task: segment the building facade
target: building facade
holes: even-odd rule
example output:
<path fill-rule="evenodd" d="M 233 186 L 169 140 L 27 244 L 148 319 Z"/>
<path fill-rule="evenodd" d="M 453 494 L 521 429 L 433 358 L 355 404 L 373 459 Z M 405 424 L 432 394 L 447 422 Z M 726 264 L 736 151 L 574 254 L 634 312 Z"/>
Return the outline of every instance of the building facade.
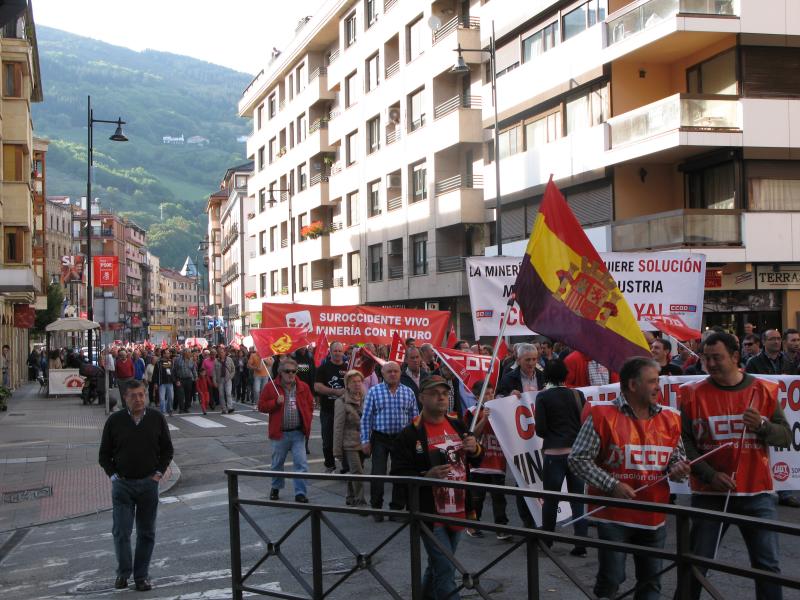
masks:
<path fill-rule="evenodd" d="M 247 234 L 256 240 L 256 257 L 249 262 L 249 272 L 257 282 L 250 310 L 259 311 L 262 302 L 299 302 L 313 304 L 376 304 L 450 310 L 465 334 L 471 331 L 463 257 L 482 254 L 487 243 L 489 213 L 483 200 L 482 175 L 484 133 L 481 106 L 488 98 L 479 78 L 465 78 L 450 72 L 458 47 L 479 48 L 482 24 L 472 13 L 481 1 L 419 1 L 329 0 L 314 16 L 303 22 L 294 41 L 247 87 L 239 104 L 239 115 L 253 119 L 253 131 L 247 142 L 248 156 L 256 163 L 248 188 L 254 204 Z M 472 51 L 463 57 L 479 71 L 481 53 Z"/>
<path fill-rule="evenodd" d="M 144 340 L 144 329 L 143 325 L 147 318 L 145 311 L 145 285 L 143 281 L 147 261 L 146 240 L 146 231 L 131 221 L 125 221 L 125 250 L 124 261 L 120 258 L 120 270 L 125 272 L 127 300 L 127 308 L 125 318 L 125 332 L 128 340 L 139 341 Z"/>
<path fill-rule="evenodd" d="M 708 265 L 705 300 L 705 326 L 719 324 L 738 332 L 748 320 L 759 329 L 797 327 L 800 313 L 800 249 L 795 242 L 800 232 L 800 80 L 796 66 L 800 60 L 800 48 L 792 41 L 800 32 L 800 10 L 792 0 L 647 1 L 516 2 L 512 0 L 491 0 L 480 8 L 482 48 L 489 48 L 487 23 L 494 21 L 497 37 L 497 97 L 499 118 L 503 253 L 521 256 L 550 173 L 599 251 L 654 251 L 685 249 L 706 254 Z M 484 149 L 484 196 L 490 209 L 496 206 L 492 142 Z M 470 78 L 480 80 L 484 99 L 490 89 L 483 69 L 472 68 Z M 490 133 L 494 114 L 485 102 L 482 123 Z"/>
<path fill-rule="evenodd" d="M 32 132 L 31 103 L 42 101 L 42 85 L 40 76 L 35 26 L 29 3 L 18 14 L 6 11 L 0 24 L 0 60 L 3 72 L 2 84 L 0 138 L 3 159 L 2 168 L 2 187 L 0 191 L 0 227 L 3 243 L 2 254 L 0 258 L 0 345 L 9 345 L 11 350 L 9 369 L 10 384 L 14 386 L 27 378 L 26 360 L 30 351 L 27 325 L 16 322 L 15 314 L 37 305 L 37 297 L 44 296 L 47 284 L 43 281 L 44 259 L 43 235 L 44 219 L 43 195 L 44 191 L 44 171 L 36 172 L 37 159 L 43 160 L 43 147 L 35 145 Z"/>
<path fill-rule="evenodd" d="M 214 325 L 222 322 L 223 303 L 223 286 L 222 245 L 221 214 L 223 204 L 227 201 L 228 193 L 225 189 L 220 189 L 209 196 L 206 208 L 208 223 L 206 258 L 206 263 L 208 283 L 208 317 L 214 320 L 212 324 L 214 335 L 213 339 L 215 343 L 220 339 L 224 339 L 223 325 Z"/>
<path fill-rule="evenodd" d="M 73 250 L 72 235 L 72 208 L 68 201 L 55 200 L 47 198 L 44 217 L 46 225 L 45 230 L 46 275 L 45 280 L 49 283 L 54 277 L 59 277 L 61 273 L 62 258 L 71 255 Z"/>
<path fill-rule="evenodd" d="M 160 295 L 163 300 L 154 311 L 154 316 L 159 324 L 172 326 L 177 341 L 181 342 L 188 337 L 195 337 L 197 333 L 196 320 L 194 313 L 198 304 L 198 290 L 196 278 L 182 275 L 177 271 L 160 266 L 159 273 L 159 285 Z"/>

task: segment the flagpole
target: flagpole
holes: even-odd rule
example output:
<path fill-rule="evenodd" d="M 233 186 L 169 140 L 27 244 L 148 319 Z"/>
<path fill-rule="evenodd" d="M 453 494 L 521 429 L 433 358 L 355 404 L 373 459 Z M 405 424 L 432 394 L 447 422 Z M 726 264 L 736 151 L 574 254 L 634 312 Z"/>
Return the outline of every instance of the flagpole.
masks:
<path fill-rule="evenodd" d="M 454 369 L 450 367 L 449 361 L 439 352 L 435 346 L 433 346 L 434 352 L 453 374 L 456 379 L 464 386 L 464 388 L 471 392 L 467 387 L 466 383 L 463 380 Z"/>
<path fill-rule="evenodd" d="M 274 380 L 271 375 L 270 370 L 266 365 L 266 364 L 263 358 L 261 359 L 262 365 L 265 369 L 267 373 L 267 376 L 275 390 L 277 396 L 280 396 L 280 393 L 278 389 Z"/>
<path fill-rule="evenodd" d="M 576 518 L 558 525 L 563 528 L 573 524 L 594 514 L 606 508 L 604 505 L 597 508 Z M 712 454 L 728 446 L 732 446 L 732 442 L 728 442 L 713 449 L 689 462 L 690 466 L 700 461 L 705 459 Z M 638 492 L 653 486 L 663 481 L 669 477 L 668 473 L 657 480 L 639 487 L 633 491 Z"/>
<path fill-rule="evenodd" d="M 469 430 L 470 433 L 473 433 L 483 404 L 486 391 L 490 380 L 501 342 L 502 342 L 509 316 L 515 302 L 515 294 L 512 292 L 509 298 L 505 312 L 501 321 L 501 325 L 500 330 L 495 342 L 488 372 L 484 380 L 480 394 Z M 500 370 L 498 364 L 498 380 L 500 376 Z"/>

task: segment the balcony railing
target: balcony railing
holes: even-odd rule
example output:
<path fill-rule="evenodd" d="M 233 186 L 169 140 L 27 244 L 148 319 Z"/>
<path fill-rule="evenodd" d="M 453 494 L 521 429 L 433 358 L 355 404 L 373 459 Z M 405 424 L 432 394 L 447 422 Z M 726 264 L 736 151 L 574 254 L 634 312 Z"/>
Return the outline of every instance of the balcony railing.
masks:
<path fill-rule="evenodd" d="M 280 243 L 280 247 L 283 248 L 287 248 L 288 246 L 288 238 L 282 238 Z"/>
<path fill-rule="evenodd" d="M 399 140 L 401 136 L 401 131 L 399 126 L 395 125 L 391 131 L 387 126 L 386 133 L 386 144 L 389 145 Z"/>
<path fill-rule="evenodd" d="M 338 48 L 337 48 L 332 51 L 331 52 L 328 57 L 328 66 L 334 63 L 338 58 L 340 54 L 340 52 Z"/>
<path fill-rule="evenodd" d="M 417 130 L 424 126 L 426 122 L 426 116 L 423 112 L 418 118 L 409 121 L 408 128 L 408 132 L 412 132 Z"/>
<path fill-rule="evenodd" d="M 239 266 L 237 262 L 233 262 L 228 268 L 224 270 L 220 278 L 223 285 L 226 285 L 235 279 L 239 276 Z"/>
<path fill-rule="evenodd" d="M 480 109 L 482 105 L 481 97 L 470 94 L 460 94 L 441 103 L 434 108 L 434 121 L 459 109 Z"/>
<path fill-rule="evenodd" d="M 327 76 L 327 69 L 324 65 L 313 70 L 309 74 L 309 80 L 308 78 L 309 83 L 313 82 L 316 79 L 322 76 Z"/>
<path fill-rule="evenodd" d="M 228 231 L 223 238 L 221 243 L 223 254 L 238 238 L 239 233 L 238 230 L 238 226 L 234 224 Z"/>
<path fill-rule="evenodd" d="M 393 63 L 386 66 L 385 69 L 385 80 L 390 78 L 398 73 L 400 68 L 400 64 L 399 59 Z"/>
<path fill-rule="evenodd" d="M 612 118 L 608 122 L 611 132 L 611 146 L 615 147 L 679 129 L 686 129 L 706 131 L 719 131 L 740 130 L 742 125 L 741 106 L 737 99 L 714 97 L 694 97 L 684 94 L 677 94 Z"/>
<path fill-rule="evenodd" d="M 612 223 L 612 242 L 614 251 L 626 251 L 682 247 L 707 246 L 715 247 L 726 246 L 742 246 L 741 210 L 732 210 L 684 209 L 653 214 Z"/>
<path fill-rule="evenodd" d="M 331 232 L 336 231 L 343 229 L 343 225 L 341 221 L 332 221 L 331 225 L 330 226 L 330 230 Z"/>
<path fill-rule="evenodd" d="M 403 277 L 403 265 L 398 265 L 394 266 L 388 266 L 388 279 L 399 279 Z"/>
<path fill-rule="evenodd" d="M 311 285 L 311 289 L 314 290 L 330 289 L 333 285 L 333 280 L 328 278 L 322 279 L 312 280 Z"/>
<path fill-rule="evenodd" d="M 332 281 L 332 287 L 335 288 L 339 288 L 344 287 L 344 278 L 342 277 L 334 277 Z"/>
<path fill-rule="evenodd" d="M 402 196 L 398 196 L 398 197 L 387 199 L 387 211 L 391 211 L 396 210 L 402 208 Z"/>
<path fill-rule="evenodd" d="M 627 7 L 610 16 L 606 23 L 608 44 L 610 46 L 642 31 L 653 27 L 678 14 L 697 15 L 736 16 L 740 15 L 739 6 L 739 0 L 650 0 L 642 3 L 635 3 L 634 7 L 626 10 Z"/>
<path fill-rule="evenodd" d="M 392 7 L 394 7 L 398 0 L 384 0 L 384 13 L 388 12 Z"/>
<path fill-rule="evenodd" d="M 483 179 L 482 175 L 476 175 L 468 176 L 459 174 L 452 177 L 447 178 L 435 183 L 434 192 L 436 196 L 442 195 L 460 189 L 482 189 L 483 185 Z"/>
<path fill-rule="evenodd" d="M 316 173 L 310 177 L 309 182 L 310 186 L 316 185 L 322 182 L 329 182 L 329 173 L 327 170 L 323 170 L 323 171 Z"/>
<path fill-rule="evenodd" d="M 312 134 L 321 129 L 326 129 L 328 126 L 328 117 L 319 118 L 312 122 L 308 129 L 309 135 Z"/>
<path fill-rule="evenodd" d="M 437 271 L 441 273 L 464 271 L 465 269 L 465 258 L 457 256 L 450 256 L 446 257 L 437 257 Z"/>
<path fill-rule="evenodd" d="M 432 36 L 433 44 L 437 43 L 448 36 L 451 33 L 457 29 L 480 29 L 480 20 L 478 17 L 456 16 L 446 23 L 442 25 L 439 29 L 433 32 Z"/>

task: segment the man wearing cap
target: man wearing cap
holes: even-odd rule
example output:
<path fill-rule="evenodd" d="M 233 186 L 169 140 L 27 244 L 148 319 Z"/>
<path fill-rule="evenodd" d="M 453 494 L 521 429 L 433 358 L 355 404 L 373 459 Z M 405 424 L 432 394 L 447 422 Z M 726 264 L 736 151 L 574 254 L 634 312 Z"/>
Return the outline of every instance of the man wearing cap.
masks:
<path fill-rule="evenodd" d="M 397 436 L 394 446 L 392 476 L 411 476 L 454 481 L 467 481 L 470 463 L 477 465 L 482 457 L 482 449 L 475 438 L 461 421 L 448 415 L 450 387 L 445 379 L 438 375 L 433 375 L 422 381 L 420 390 L 421 414 Z M 453 564 L 434 542 L 424 535 L 423 540 L 428 557 L 428 564 L 423 579 L 423 597 L 437 599 L 459 599 L 454 579 L 455 569 Z M 470 507 L 470 498 L 464 489 L 432 485 L 419 488 L 419 510 L 424 513 L 437 514 L 445 517 L 465 519 Z M 463 527 L 433 522 L 429 526 L 438 542 L 455 554 Z"/>

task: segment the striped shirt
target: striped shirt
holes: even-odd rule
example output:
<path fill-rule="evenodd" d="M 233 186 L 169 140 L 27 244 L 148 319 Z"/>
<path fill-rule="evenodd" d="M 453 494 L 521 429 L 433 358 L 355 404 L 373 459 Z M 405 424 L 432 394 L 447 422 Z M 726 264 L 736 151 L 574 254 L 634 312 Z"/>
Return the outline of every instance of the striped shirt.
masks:
<path fill-rule="evenodd" d="M 365 399 L 361 422 L 361 440 L 363 444 L 369 443 L 371 434 L 375 431 L 389 435 L 396 435 L 406 427 L 418 413 L 417 403 L 414 393 L 409 387 L 399 384 L 395 392 L 392 394 L 387 383 L 381 383 L 370 388 Z"/>

